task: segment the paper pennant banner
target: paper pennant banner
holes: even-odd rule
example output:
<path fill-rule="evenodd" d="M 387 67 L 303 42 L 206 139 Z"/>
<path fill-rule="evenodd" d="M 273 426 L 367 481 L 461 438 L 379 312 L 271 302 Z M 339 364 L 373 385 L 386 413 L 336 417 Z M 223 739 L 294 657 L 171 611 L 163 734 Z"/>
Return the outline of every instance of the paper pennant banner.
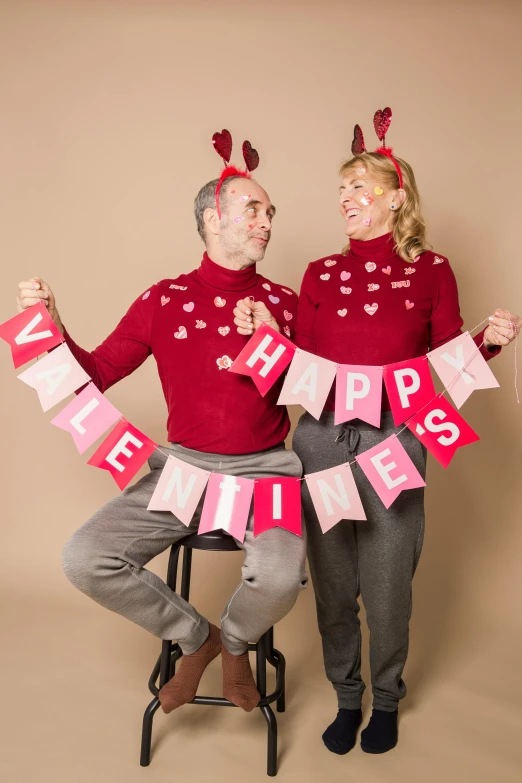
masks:
<path fill-rule="evenodd" d="M 336 467 L 315 473 L 306 475 L 305 479 L 311 496 L 321 529 L 325 533 L 337 524 L 341 519 L 356 520 L 367 520 L 351 469 L 349 465 L 341 465 Z"/>
<path fill-rule="evenodd" d="M 123 418 L 110 433 L 97 450 L 88 461 L 88 464 L 101 469 L 109 471 L 119 488 L 123 490 L 129 483 L 148 458 L 157 449 L 157 444 L 151 440 Z"/>
<path fill-rule="evenodd" d="M 283 528 L 299 536 L 302 536 L 301 495 L 301 483 L 298 478 L 290 477 L 270 477 L 255 480 L 254 489 L 254 537 L 275 527 Z"/>
<path fill-rule="evenodd" d="M 397 427 L 422 408 L 434 398 L 436 394 L 428 362 L 425 356 L 401 362 L 387 365 L 384 368 L 384 380 L 390 403 L 395 425 Z"/>
<path fill-rule="evenodd" d="M 62 344 L 19 375 L 19 379 L 36 390 L 43 410 L 47 411 L 90 380 L 90 376 L 82 368 L 74 357 L 66 344 Z"/>
<path fill-rule="evenodd" d="M 241 543 L 244 539 L 247 526 L 254 485 L 254 480 L 216 473 L 212 473 L 209 479 L 198 532 L 200 534 L 221 529 L 228 533 Z"/>
<path fill-rule="evenodd" d="M 474 390 L 498 387 L 499 384 L 469 333 L 466 332 L 426 355 L 447 389 L 455 404 L 459 409 Z"/>
<path fill-rule="evenodd" d="M 50 423 L 70 433 L 80 454 L 84 452 L 104 433 L 117 421 L 122 418 L 122 414 L 118 411 L 96 387 L 93 383 L 89 383 L 87 387 L 68 404 Z"/>
<path fill-rule="evenodd" d="M 63 338 L 43 303 L 27 308 L 27 309 L 0 325 L 0 337 L 10 345 L 14 367 L 17 368 L 63 342 Z"/>
<path fill-rule="evenodd" d="M 425 483 L 412 461 L 397 437 L 392 435 L 376 446 L 358 455 L 356 460 L 387 509 L 403 490 L 426 486 Z"/>
<path fill-rule="evenodd" d="M 296 350 L 295 345 L 282 335 L 264 323 L 249 340 L 247 344 L 237 357 L 228 371 L 252 377 L 261 395 L 265 395 L 290 363 Z"/>
<path fill-rule="evenodd" d="M 169 456 L 160 477 L 148 506 L 148 510 L 168 511 L 175 515 L 184 525 L 189 526 L 210 476 L 210 471 L 204 471 L 173 456 Z"/>
<path fill-rule="evenodd" d="M 339 365 L 337 372 L 336 380 L 335 413 L 334 423 L 339 424 L 357 418 L 379 428 L 381 419 L 382 383 L 383 367 L 351 365 Z"/>
<path fill-rule="evenodd" d="M 407 425 L 410 429 L 441 464 L 446 468 L 452 459 L 457 449 L 480 440 L 478 436 L 462 417 L 443 396 L 439 395 L 427 406 L 410 420 Z"/>
<path fill-rule="evenodd" d="M 277 404 L 289 405 L 300 404 L 317 419 L 319 419 L 337 371 L 337 364 L 300 349 L 296 349 L 287 374 Z"/>

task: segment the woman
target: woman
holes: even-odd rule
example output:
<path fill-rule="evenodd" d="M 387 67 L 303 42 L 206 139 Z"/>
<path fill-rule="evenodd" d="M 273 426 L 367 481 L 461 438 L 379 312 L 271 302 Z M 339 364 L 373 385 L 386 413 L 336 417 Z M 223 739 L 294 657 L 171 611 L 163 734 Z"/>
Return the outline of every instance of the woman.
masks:
<path fill-rule="evenodd" d="M 303 279 L 296 330 L 297 346 L 340 364 L 383 365 L 418 357 L 454 338 L 461 332 L 457 285 L 447 259 L 430 251 L 425 239 L 425 227 L 413 171 L 405 161 L 391 156 L 391 150 L 356 154 L 341 167 L 340 209 L 345 221 L 349 245 L 343 252 L 310 263 Z M 323 535 L 307 487 L 303 482 L 303 501 L 308 537 L 308 555 L 314 585 L 326 672 L 337 693 L 339 710 L 336 718 L 323 734 L 324 745 L 334 753 L 346 754 L 355 744 L 357 730 L 362 720 L 361 703 L 364 686 L 360 671 L 361 643 L 358 596 L 364 601 L 371 637 L 370 654 L 373 702 L 372 717 L 360 740 L 364 752 L 385 753 L 397 744 L 398 701 L 407 693 L 402 677 L 408 649 L 408 628 L 411 611 L 411 584 L 422 547 L 424 524 L 423 489 L 404 491 L 387 511 L 357 464 L 353 472 L 367 517 L 367 522 L 343 520 Z M 357 419 L 343 425 L 334 425 L 334 393 L 333 389 L 319 421 L 306 412 L 297 426 L 292 446 L 303 463 L 305 475 L 347 462 L 396 432 L 384 389 L 380 430 Z M 490 359 L 520 331 L 521 319 L 498 309 L 486 329 L 474 338 L 484 357 Z M 399 439 L 420 473 L 425 476 L 426 452 L 418 439 L 406 428 Z M 235 322 L 241 330 L 256 328 L 239 302 Z"/>

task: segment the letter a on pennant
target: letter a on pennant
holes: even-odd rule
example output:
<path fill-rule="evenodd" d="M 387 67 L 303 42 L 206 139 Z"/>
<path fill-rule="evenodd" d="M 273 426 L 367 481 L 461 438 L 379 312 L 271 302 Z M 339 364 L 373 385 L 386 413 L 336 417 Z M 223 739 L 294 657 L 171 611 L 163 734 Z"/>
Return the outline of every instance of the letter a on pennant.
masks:
<path fill-rule="evenodd" d="M 499 384 L 469 333 L 466 332 L 426 355 L 439 376 L 457 408 L 461 407 L 474 390 L 498 387 Z"/>
<path fill-rule="evenodd" d="M 306 475 L 305 478 L 321 528 L 324 534 L 337 524 L 341 519 L 354 520 L 367 520 L 351 469 L 349 465 L 341 465 L 336 467 L 315 473 Z"/>
<path fill-rule="evenodd" d="M 110 433 L 97 450 L 88 461 L 88 464 L 110 472 L 121 491 L 126 487 L 148 458 L 157 449 L 157 444 L 151 440 L 126 420 L 122 419 Z"/>
<path fill-rule="evenodd" d="M 184 525 L 189 526 L 193 517 L 210 475 L 210 471 L 205 471 L 176 458 L 170 455 L 167 460 L 148 506 L 148 510 L 163 511 L 169 511 L 181 521 Z"/>
<path fill-rule="evenodd" d="M 278 401 L 280 405 L 300 404 L 317 419 L 319 419 L 337 371 L 337 364 L 297 348 L 295 353 L 281 391 Z"/>
<path fill-rule="evenodd" d="M 392 435 L 376 446 L 362 453 L 355 458 L 385 506 L 388 509 L 403 490 L 425 486 L 425 482 L 397 437 Z"/>
<path fill-rule="evenodd" d="M 228 371 L 249 376 L 252 378 L 262 396 L 264 396 L 291 362 L 296 349 L 292 342 L 264 323 L 249 340 L 245 347 L 236 358 Z"/>
<path fill-rule="evenodd" d="M 239 541 L 243 542 L 248 522 L 250 508 L 254 486 L 254 481 L 250 479 L 245 479 L 235 476 L 212 473 L 208 482 L 206 495 L 202 511 L 198 534 L 206 533 L 215 530 L 223 530 Z"/>
<path fill-rule="evenodd" d="M 396 428 L 400 425 L 433 399 L 436 393 L 426 357 L 419 357 L 414 359 L 384 366 L 384 380 Z"/>
<path fill-rule="evenodd" d="M 32 365 L 18 376 L 19 379 L 36 390 L 43 410 L 47 411 L 90 380 L 90 376 L 82 368 L 74 357 L 66 344 L 63 344 Z"/>
<path fill-rule="evenodd" d="M 89 383 L 87 387 L 68 404 L 50 423 L 70 433 L 80 454 L 84 452 L 105 432 L 123 416 L 93 384 Z"/>
<path fill-rule="evenodd" d="M 301 483 L 298 478 L 290 477 L 271 477 L 255 480 L 254 491 L 254 537 L 275 527 L 283 528 L 299 536 L 302 535 L 301 500 Z"/>
<path fill-rule="evenodd" d="M 0 337 L 10 345 L 14 367 L 17 368 L 49 350 L 64 341 L 43 303 L 39 303 L 27 309 L 0 325 Z"/>
<path fill-rule="evenodd" d="M 407 426 L 440 463 L 446 469 L 457 449 L 481 439 L 471 428 L 463 418 L 442 395 L 438 395 L 429 406 L 420 411 L 408 422 Z"/>

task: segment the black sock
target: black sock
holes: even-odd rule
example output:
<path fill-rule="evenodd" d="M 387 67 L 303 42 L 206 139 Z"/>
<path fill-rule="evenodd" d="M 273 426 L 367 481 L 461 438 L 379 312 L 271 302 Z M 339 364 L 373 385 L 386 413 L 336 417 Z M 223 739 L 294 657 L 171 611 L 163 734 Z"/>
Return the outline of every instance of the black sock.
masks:
<path fill-rule="evenodd" d="M 337 716 L 333 723 L 329 725 L 322 736 L 323 741 L 326 747 L 332 752 L 342 755 L 348 753 L 355 745 L 357 730 L 362 720 L 362 714 L 361 709 L 339 709 Z"/>
<path fill-rule="evenodd" d="M 373 709 L 371 718 L 367 727 L 361 732 L 361 747 L 364 752 L 376 754 L 384 753 L 394 748 L 398 740 L 398 710 L 389 712 Z"/>

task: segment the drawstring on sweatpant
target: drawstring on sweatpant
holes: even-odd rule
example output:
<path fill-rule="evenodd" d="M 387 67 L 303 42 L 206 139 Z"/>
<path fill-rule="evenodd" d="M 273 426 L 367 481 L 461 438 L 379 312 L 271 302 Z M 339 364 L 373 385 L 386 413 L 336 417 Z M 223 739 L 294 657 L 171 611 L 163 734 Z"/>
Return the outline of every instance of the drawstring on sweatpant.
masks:
<path fill-rule="evenodd" d="M 346 447 L 347 461 L 351 462 L 356 455 L 360 439 L 360 433 L 358 429 L 349 422 L 345 422 L 340 426 L 340 430 L 335 440 L 336 443 L 344 442 Z"/>

